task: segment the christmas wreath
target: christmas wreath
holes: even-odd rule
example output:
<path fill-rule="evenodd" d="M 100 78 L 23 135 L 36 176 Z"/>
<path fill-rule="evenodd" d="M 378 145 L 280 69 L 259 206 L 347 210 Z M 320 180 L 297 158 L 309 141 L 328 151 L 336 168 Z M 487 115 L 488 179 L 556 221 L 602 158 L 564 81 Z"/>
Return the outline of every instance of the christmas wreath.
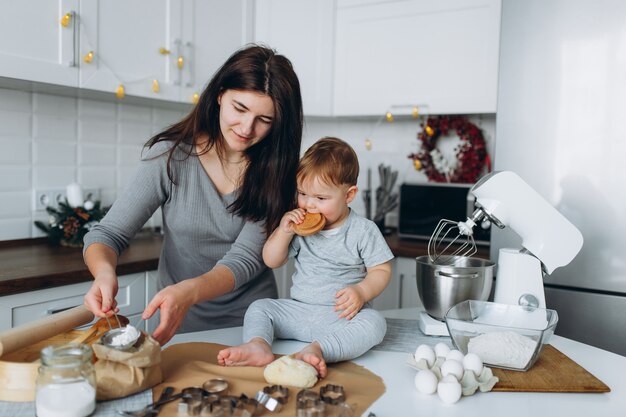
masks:
<path fill-rule="evenodd" d="M 437 182 L 464 183 L 474 183 L 481 175 L 486 165 L 487 171 L 491 170 L 490 161 L 482 131 L 463 116 L 438 116 L 428 118 L 425 125 L 417 136 L 421 144 L 421 150 L 408 156 L 413 159 L 416 169 L 423 169 L 430 181 Z M 437 143 L 440 138 L 452 131 L 456 132 L 461 142 L 455 151 L 456 160 L 448 161 L 437 147 Z"/>

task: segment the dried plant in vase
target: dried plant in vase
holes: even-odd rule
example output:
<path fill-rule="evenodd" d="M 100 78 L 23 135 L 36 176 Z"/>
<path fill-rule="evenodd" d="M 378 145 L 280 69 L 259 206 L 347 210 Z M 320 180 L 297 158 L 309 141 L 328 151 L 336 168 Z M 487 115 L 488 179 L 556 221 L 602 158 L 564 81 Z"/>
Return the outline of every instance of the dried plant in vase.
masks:
<path fill-rule="evenodd" d="M 47 207 L 46 210 L 49 215 L 49 219 L 47 224 L 41 221 L 34 221 L 35 226 L 46 233 L 51 244 L 78 248 L 83 246 L 83 238 L 88 231 L 102 219 L 110 207 L 101 208 L 100 202 L 85 201 L 84 205 L 74 207 L 70 206 L 67 201 L 59 203 L 58 209 L 53 207 Z"/>

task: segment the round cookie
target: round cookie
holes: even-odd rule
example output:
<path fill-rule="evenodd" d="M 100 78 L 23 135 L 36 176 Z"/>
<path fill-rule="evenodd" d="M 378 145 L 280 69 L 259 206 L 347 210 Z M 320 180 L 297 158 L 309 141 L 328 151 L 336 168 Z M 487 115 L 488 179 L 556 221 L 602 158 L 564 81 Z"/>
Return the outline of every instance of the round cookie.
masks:
<path fill-rule="evenodd" d="M 307 211 L 303 222 L 299 224 L 295 224 L 293 229 L 295 233 L 301 236 L 309 236 L 314 234 L 318 232 L 324 228 L 326 221 L 324 217 L 321 213 L 308 213 Z"/>
<path fill-rule="evenodd" d="M 318 379 L 316 369 L 311 365 L 301 360 L 292 358 L 291 356 L 286 355 L 277 359 L 265 367 L 264 372 L 264 378 L 269 384 L 282 385 L 286 385 L 301 388 L 309 388 L 315 385 Z"/>

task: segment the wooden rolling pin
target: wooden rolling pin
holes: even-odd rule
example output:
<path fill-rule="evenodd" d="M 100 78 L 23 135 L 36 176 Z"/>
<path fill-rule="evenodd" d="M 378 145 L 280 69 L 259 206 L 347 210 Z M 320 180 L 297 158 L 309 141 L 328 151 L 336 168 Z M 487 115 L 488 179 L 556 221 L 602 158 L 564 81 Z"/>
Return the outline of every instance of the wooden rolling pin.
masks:
<path fill-rule="evenodd" d="M 87 324 L 93 320 L 94 315 L 82 305 L 57 313 L 21 326 L 16 327 L 4 332 L 0 333 L 0 358 L 4 354 L 8 354 L 58 334 L 66 332 L 79 326 Z"/>

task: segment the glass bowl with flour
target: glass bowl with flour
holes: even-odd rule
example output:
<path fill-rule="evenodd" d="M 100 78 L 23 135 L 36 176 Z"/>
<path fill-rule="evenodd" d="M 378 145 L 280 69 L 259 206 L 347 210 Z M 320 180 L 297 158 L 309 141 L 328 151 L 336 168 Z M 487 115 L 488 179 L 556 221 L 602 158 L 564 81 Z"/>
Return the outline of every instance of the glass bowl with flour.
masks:
<path fill-rule="evenodd" d="M 101 339 L 101 343 L 106 346 L 112 348 L 119 350 L 126 350 L 134 346 L 141 336 L 141 332 L 135 327 L 131 325 L 124 326 L 126 327 L 113 328 L 104 334 Z"/>
<path fill-rule="evenodd" d="M 467 300 L 453 306 L 446 314 L 445 320 L 449 333 L 456 348 L 465 354 L 470 353 L 475 353 L 482 359 L 484 363 L 494 367 L 519 371 L 526 371 L 531 368 L 539 357 L 545 345 L 549 343 L 558 322 L 558 313 L 554 310 L 517 306 L 484 301 Z"/>

